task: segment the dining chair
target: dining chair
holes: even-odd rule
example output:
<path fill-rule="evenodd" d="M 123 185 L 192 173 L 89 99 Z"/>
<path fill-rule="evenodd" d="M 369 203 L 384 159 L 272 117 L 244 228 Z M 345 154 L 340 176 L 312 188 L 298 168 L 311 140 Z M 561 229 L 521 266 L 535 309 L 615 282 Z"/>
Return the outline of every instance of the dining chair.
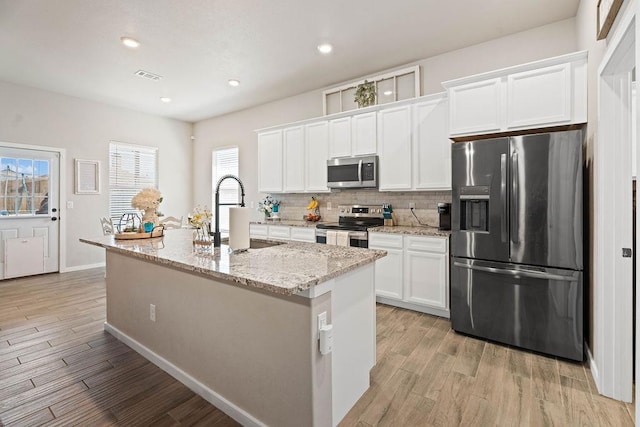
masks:
<path fill-rule="evenodd" d="M 171 216 L 167 216 L 160 220 L 159 224 L 164 226 L 165 229 L 178 229 L 182 227 L 183 218 L 182 216 L 179 218 Z"/>
<path fill-rule="evenodd" d="M 112 222 L 111 218 L 104 217 L 100 217 L 100 221 L 102 229 L 104 235 L 111 235 L 115 234 L 115 229 Z"/>

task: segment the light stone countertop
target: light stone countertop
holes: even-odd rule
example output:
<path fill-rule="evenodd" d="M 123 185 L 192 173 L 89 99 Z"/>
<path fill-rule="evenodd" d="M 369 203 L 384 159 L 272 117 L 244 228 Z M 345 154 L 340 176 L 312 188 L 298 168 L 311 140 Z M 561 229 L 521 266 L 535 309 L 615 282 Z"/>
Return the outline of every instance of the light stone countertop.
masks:
<path fill-rule="evenodd" d="M 432 227 L 410 226 L 381 226 L 379 227 L 373 227 L 367 228 L 368 232 L 388 233 L 403 234 L 416 235 L 436 237 L 449 237 L 452 231 L 446 230 L 440 230 L 437 228 Z"/>
<path fill-rule="evenodd" d="M 278 220 L 265 220 L 251 221 L 251 224 L 270 225 L 277 225 L 298 227 L 315 228 L 317 224 L 322 223 L 321 221 L 317 222 L 313 222 L 301 220 L 290 220 L 280 219 Z"/>
<path fill-rule="evenodd" d="M 239 285 L 258 288 L 278 294 L 291 295 L 305 290 L 386 256 L 387 251 L 299 242 L 285 242 L 275 246 L 258 249 L 250 249 L 244 252 L 230 254 L 228 246 L 224 244 L 219 248 L 213 248 L 213 253 L 208 255 L 197 255 L 193 252 L 192 239 L 192 230 L 186 229 L 165 230 L 164 237 L 159 238 L 132 240 L 117 240 L 112 236 L 101 236 L 93 238 L 82 238 L 80 241 L 118 253 L 184 271 L 233 282 Z"/>

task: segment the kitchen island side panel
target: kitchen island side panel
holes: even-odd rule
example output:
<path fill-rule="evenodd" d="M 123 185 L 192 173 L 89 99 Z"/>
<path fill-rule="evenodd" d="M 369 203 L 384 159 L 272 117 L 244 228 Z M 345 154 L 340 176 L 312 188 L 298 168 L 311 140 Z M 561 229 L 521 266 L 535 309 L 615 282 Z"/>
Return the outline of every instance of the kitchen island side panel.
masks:
<path fill-rule="evenodd" d="M 207 278 L 116 253 L 107 249 L 107 323 L 164 358 L 264 424 L 283 426 L 327 426 L 332 424 L 331 389 L 331 357 L 318 353 L 315 319 L 324 310 L 331 316 L 331 294 L 327 293 L 312 299 L 296 296 L 282 296 Z M 150 321 L 150 303 L 156 306 L 156 322 Z"/>

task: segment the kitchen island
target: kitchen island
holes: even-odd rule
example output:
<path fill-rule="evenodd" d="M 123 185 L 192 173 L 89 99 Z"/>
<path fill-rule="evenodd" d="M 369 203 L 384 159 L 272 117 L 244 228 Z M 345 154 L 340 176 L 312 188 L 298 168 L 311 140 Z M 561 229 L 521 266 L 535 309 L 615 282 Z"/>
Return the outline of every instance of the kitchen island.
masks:
<path fill-rule="evenodd" d="M 190 230 L 168 230 L 163 238 L 121 241 L 109 236 L 80 240 L 106 249 L 107 317 L 105 329 L 244 425 L 299 426 L 330 426 L 338 423 L 369 386 L 369 372 L 375 363 L 375 301 L 374 262 L 386 254 L 382 251 L 294 242 L 261 245 L 266 247 L 230 254 L 226 245 L 205 256 L 193 253 Z M 325 356 L 319 352 L 318 316 L 326 312 L 327 324 L 333 324 L 333 351 Z"/>

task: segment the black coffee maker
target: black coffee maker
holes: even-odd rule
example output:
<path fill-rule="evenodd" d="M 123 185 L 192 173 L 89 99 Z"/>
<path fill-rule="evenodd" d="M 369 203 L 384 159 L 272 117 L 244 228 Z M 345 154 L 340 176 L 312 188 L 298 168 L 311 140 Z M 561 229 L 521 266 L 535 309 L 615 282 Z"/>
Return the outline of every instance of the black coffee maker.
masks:
<path fill-rule="evenodd" d="M 439 216 L 439 230 L 451 230 L 451 203 L 438 202 L 437 209 Z"/>

